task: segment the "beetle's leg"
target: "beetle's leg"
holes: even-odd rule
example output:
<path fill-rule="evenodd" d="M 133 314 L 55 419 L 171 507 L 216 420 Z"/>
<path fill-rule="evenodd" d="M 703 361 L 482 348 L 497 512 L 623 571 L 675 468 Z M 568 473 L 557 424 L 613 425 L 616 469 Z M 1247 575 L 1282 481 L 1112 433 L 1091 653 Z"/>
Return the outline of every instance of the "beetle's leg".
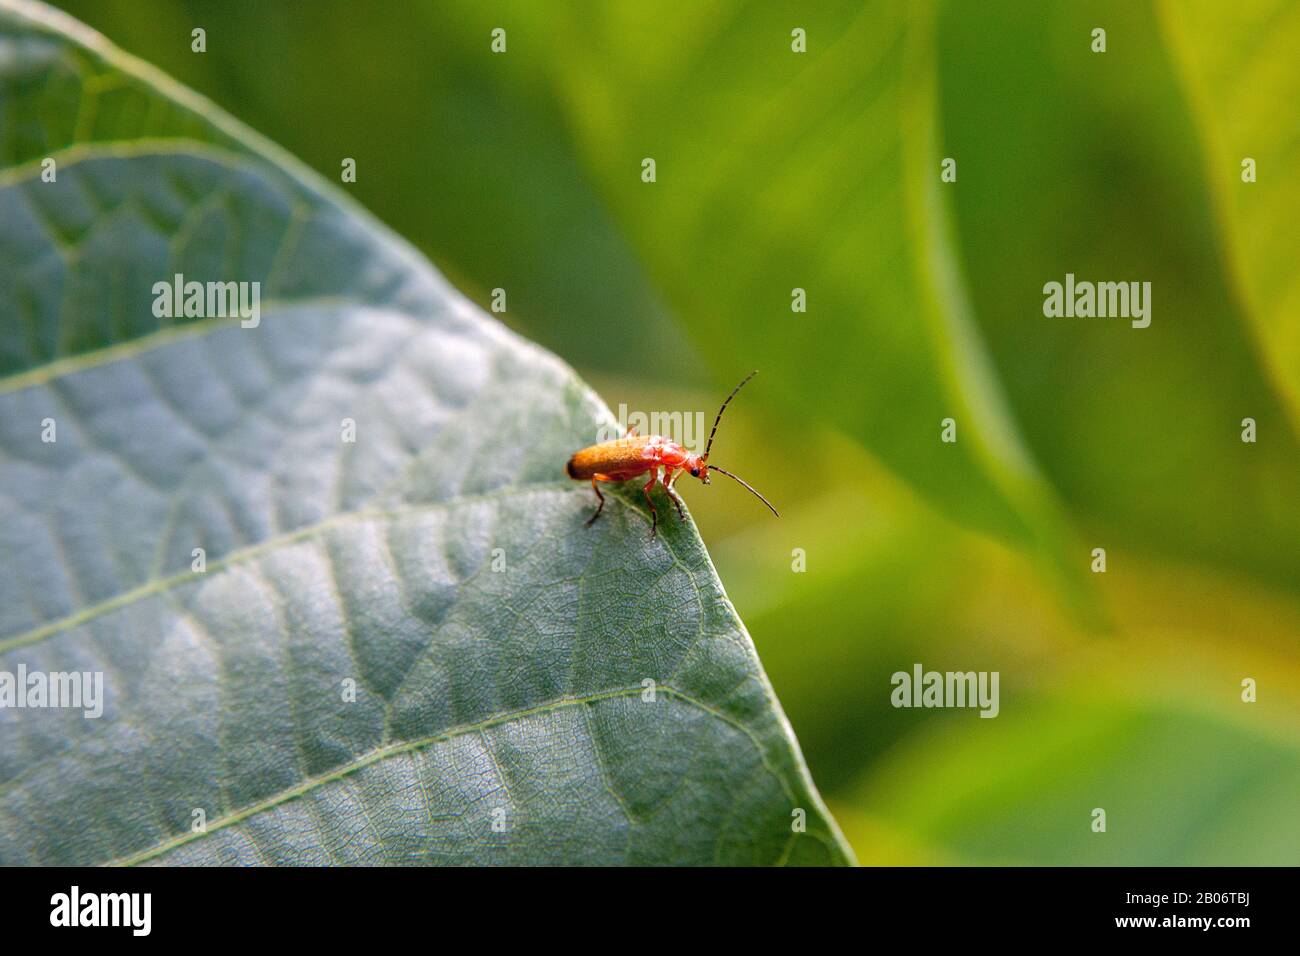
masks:
<path fill-rule="evenodd" d="M 664 481 L 664 486 L 666 491 L 676 506 L 680 520 L 685 521 L 684 507 L 684 503 L 680 496 L 676 491 L 673 484 L 680 473 L 675 471 L 668 479 Z"/>
<path fill-rule="evenodd" d="M 606 476 L 598 474 L 592 477 L 591 482 L 592 488 L 599 500 L 599 504 L 595 513 L 585 522 L 588 527 L 599 517 L 603 509 L 605 502 L 605 497 L 599 489 L 597 485 L 597 481 L 609 480 Z"/>
<path fill-rule="evenodd" d="M 652 516 L 651 538 L 655 537 L 657 532 L 657 512 L 650 494 L 650 489 L 655 485 L 659 474 L 657 470 L 651 470 L 649 480 L 643 488 L 643 493 L 648 503 Z"/>

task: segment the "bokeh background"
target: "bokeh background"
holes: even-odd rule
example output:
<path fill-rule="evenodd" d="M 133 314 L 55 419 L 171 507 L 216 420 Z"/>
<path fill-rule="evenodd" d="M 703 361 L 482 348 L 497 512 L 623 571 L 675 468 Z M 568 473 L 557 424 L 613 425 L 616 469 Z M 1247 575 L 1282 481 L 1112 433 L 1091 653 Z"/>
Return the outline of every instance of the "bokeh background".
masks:
<path fill-rule="evenodd" d="M 753 366 L 764 371 L 730 410 L 714 457 L 756 484 L 782 508 L 779 522 L 733 485 L 685 486 L 687 500 L 805 751 L 812 773 L 863 863 L 1298 864 L 1300 859 L 1300 301 L 1296 222 L 1300 220 L 1300 3 L 1263 0 L 1043 4 L 1035 2 L 567 2 L 283 0 L 54 0 L 63 8 L 213 100 L 336 182 L 344 156 L 357 159 L 358 181 L 345 187 L 480 303 L 507 289 L 506 323 L 567 359 L 616 409 L 713 411 L 732 384 Z M 890 707 L 890 675 L 920 662 L 928 669 L 1000 671 L 1001 716 Z M 1152 282 L 1153 322 L 1143 331 L 1120 319 L 1045 319 L 1042 286 L 1070 272 L 1081 279 Z M 940 183 L 941 158 L 957 159 L 957 183 Z M 490 30 L 506 29 L 507 54 L 490 53 Z M 939 442 L 944 417 L 958 421 L 958 443 Z M 1090 572 L 1094 547 L 1107 548 L 1107 573 Z M 193 28 L 207 30 L 207 53 L 190 52 Z M 640 181 L 642 158 L 656 159 L 657 183 Z M 1256 419 L 1258 442 L 1240 441 L 1244 417 Z M 807 290 L 807 312 L 791 312 L 793 288 Z M 806 30 L 807 53 L 791 52 L 792 29 Z M 1242 158 L 1256 160 L 1257 182 L 1241 182 Z M 1107 810 L 1107 833 L 1090 829 L 1095 807 Z M 1258 702 L 1241 702 L 1246 677 L 1258 682 Z M 1106 29 L 1106 53 L 1091 51 L 1093 29 Z M 806 572 L 791 571 L 794 548 L 806 551 Z"/>

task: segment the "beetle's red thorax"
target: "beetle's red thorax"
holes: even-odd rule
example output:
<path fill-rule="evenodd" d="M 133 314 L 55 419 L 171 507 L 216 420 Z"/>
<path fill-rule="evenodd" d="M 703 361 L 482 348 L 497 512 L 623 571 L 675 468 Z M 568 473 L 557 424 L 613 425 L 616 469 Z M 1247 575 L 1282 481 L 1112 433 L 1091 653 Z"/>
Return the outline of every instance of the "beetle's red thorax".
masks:
<path fill-rule="evenodd" d="M 680 468 L 691 455 L 682 445 L 659 436 L 649 436 L 642 451 L 643 457 L 648 461 L 653 461 L 672 468 Z"/>

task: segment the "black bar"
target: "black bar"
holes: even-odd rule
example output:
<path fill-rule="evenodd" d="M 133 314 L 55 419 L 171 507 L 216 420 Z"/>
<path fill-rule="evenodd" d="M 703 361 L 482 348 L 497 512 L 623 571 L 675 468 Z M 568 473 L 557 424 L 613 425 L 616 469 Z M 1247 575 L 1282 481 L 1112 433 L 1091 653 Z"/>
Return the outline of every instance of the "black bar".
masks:
<path fill-rule="evenodd" d="M 83 908 L 88 894 L 149 893 L 149 938 L 177 943 L 234 944 L 250 937 L 330 944 L 374 943 L 380 926 L 442 927 L 484 925 L 493 933 L 522 933 L 524 940 L 593 940 L 596 926 L 654 938 L 686 917 L 702 918 L 733 941 L 787 921 L 796 932 L 800 923 L 826 946 L 825 930 L 834 929 L 862 941 L 919 933 L 925 941 L 1016 941 L 1093 939 L 1186 942 L 1201 938 L 1219 945 L 1279 936 L 1293 927 L 1296 869 L 1218 868 L 916 868 L 796 871 L 741 870 L 339 869 L 12 869 L 0 871 L 0 904 L 6 943 L 28 938 L 136 941 L 132 927 L 52 927 L 53 899 L 76 886 Z"/>

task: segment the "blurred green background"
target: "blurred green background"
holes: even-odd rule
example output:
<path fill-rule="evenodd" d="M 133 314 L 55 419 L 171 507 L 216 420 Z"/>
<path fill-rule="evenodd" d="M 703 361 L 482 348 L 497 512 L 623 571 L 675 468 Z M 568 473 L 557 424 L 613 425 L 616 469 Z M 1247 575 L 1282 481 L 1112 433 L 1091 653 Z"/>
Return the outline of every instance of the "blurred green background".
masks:
<path fill-rule="evenodd" d="M 777 522 L 734 485 L 683 483 L 684 493 L 827 798 L 863 863 L 1300 864 L 1300 298 L 1295 239 L 1300 210 L 1300 4 L 1269 0 L 1079 3 L 516 2 L 63 0 L 62 7 L 221 105 L 337 182 L 343 157 L 357 159 L 356 196 L 486 308 L 494 287 L 507 290 L 506 323 L 567 359 L 616 409 L 713 411 L 734 382 L 753 366 L 764 372 L 729 411 L 714 457 L 750 479 L 783 510 Z M 890 707 L 890 674 L 919 662 L 929 669 L 1001 671 L 1001 716 Z M 1045 319 L 1042 286 L 1070 272 L 1082 279 L 1152 282 L 1152 326 L 1139 331 L 1120 319 Z M 940 183 L 941 158 L 957 159 L 957 182 Z M 1094 547 L 1107 548 L 1108 572 L 1089 572 Z M 944 417 L 958 421 L 957 443 L 939 442 Z M 190 52 L 193 28 L 207 30 L 207 53 Z M 1240 701 L 1245 677 L 1258 681 L 1258 702 Z M 1094 807 L 1107 810 L 1108 832 L 1091 832 Z M 656 159 L 657 182 L 641 182 L 642 158 Z M 1258 442 L 1240 441 L 1244 417 L 1257 421 Z M 1258 182 L 1241 181 L 1242 158 L 1256 160 Z M 490 52 L 495 27 L 506 29 L 507 53 Z M 793 288 L 806 289 L 807 312 L 791 311 Z M 807 52 L 791 51 L 793 29 L 806 31 Z M 1092 52 L 1094 28 L 1106 30 L 1106 53 Z M 806 551 L 806 572 L 791 571 L 794 548 Z"/>

